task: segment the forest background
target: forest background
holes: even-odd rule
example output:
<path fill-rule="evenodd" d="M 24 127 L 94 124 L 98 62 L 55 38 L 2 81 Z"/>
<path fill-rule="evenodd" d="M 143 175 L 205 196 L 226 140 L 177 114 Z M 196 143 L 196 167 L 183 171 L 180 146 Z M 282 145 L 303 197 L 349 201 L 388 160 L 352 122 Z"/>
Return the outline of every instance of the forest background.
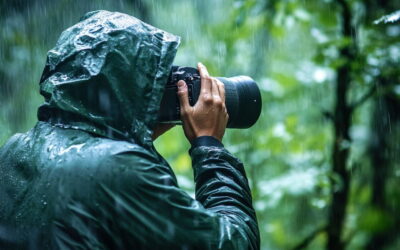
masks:
<path fill-rule="evenodd" d="M 193 66 L 199 61 L 203 62 L 214 76 L 250 75 L 259 83 L 263 99 L 263 112 L 257 124 L 248 130 L 227 130 L 223 141 L 227 149 L 244 162 L 252 190 L 254 205 L 257 211 L 263 249 L 400 249 L 400 24 L 394 20 L 400 15 L 396 10 L 400 8 L 398 0 L 191 0 L 120 0 L 116 1 L 96 0 L 87 1 L 69 0 L 1 0 L 0 6 L 0 146 L 14 133 L 28 131 L 36 122 L 37 107 L 44 101 L 39 94 L 39 81 L 44 65 L 47 51 L 52 48 L 63 30 L 77 22 L 88 11 L 103 9 L 127 13 L 183 38 L 174 64 Z M 172 166 L 177 176 L 179 185 L 190 194 L 194 195 L 191 164 L 187 151 L 189 146 L 179 126 L 156 141 L 156 147 Z M 373 22 L 390 13 L 395 13 L 379 22 Z"/>

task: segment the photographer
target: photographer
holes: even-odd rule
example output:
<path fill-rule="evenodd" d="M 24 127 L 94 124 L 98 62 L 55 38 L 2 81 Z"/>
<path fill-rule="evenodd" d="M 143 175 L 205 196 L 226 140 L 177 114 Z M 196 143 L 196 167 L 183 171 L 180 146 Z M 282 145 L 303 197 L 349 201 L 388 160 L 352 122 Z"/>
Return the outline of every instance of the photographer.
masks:
<path fill-rule="evenodd" d="M 172 126 L 158 123 L 157 119 L 164 88 L 179 42 L 179 38 L 142 22 L 128 15 L 103 11 L 87 13 L 80 22 L 63 32 L 55 48 L 49 51 L 45 68 L 40 83 L 40 91 L 46 101 L 38 110 L 39 121 L 34 128 L 23 134 L 15 134 L 0 150 L 0 186 L 2 201 L 0 205 L 0 249 L 259 249 L 259 235 L 255 212 L 252 206 L 251 195 L 242 163 L 225 149 L 221 142 L 228 120 L 225 104 L 225 91 L 222 83 L 209 75 L 205 66 L 199 63 L 198 68 L 201 78 L 201 93 L 195 106 L 189 105 L 187 84 L 182 80 L 177 83 L 184 133 L 192 145 L 190 151 L 196 185 L 196 199 L 192 198 L 178 187 L 176 178 L 170 166 L 158 153 L 152 142 Z"/>

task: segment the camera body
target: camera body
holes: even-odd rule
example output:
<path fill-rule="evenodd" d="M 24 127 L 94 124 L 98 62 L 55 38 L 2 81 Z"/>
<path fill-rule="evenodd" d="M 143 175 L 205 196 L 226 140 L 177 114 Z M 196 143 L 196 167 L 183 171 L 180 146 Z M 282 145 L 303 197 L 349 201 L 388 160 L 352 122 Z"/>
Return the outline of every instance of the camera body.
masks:
<path fill-rule="evenodd" d="M 186 82 L 188 89 L 188 96 L 190 105 L 194 106 L 197 101 L 200 94 L 201 86 L 201 79 L 198 70 L 194 68 L 190 67 L 186 67 L 172 66 L 172 70 L 167 83 L 165 87 L 164 94 L 160 106 L 159 117 L 159 121 L 163 123 L 181 124 L 180 115 L 180 105 L 179 100 L 177 94 L 177 87 L 176 83 L 180 80 L 184 80 Z"/>

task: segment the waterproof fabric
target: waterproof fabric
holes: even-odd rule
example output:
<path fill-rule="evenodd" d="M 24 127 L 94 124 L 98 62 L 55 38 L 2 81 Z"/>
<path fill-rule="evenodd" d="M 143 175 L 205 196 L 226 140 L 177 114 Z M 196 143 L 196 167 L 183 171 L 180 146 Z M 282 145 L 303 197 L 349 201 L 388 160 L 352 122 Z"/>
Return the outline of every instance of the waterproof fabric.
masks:
<path fill-rule="evenodd" d="M 175 175 L 169 165 L 156 151 L 151 140 L 152 129 L 156 123 L 160 100 L 180 38 L 153 27 L 125 14 L 102 11 L 90 12 L 77 24 L 63 32 L 55 48 L 49 51 L 45 69 L 40 84 L 41 93 L 45 98 L 45 103 L 38 109 L 39 122 L 27 133 L 14 135 L 0 150 L 0 249 L 259 249 L 259 233 L 248 184 L 242 163 L 222 147 L 206 145 L 194 147 L 190 152 L 196 185 L 195 200 L 178 187 Z"/>

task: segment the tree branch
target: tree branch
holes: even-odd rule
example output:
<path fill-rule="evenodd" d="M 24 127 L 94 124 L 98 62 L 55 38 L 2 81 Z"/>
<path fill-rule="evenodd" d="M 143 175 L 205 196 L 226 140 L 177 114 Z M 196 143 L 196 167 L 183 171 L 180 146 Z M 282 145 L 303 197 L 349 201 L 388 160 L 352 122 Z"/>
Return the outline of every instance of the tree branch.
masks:
<path fill-rule="evenodd" d="M 377 84 L 373 84 L 373 86 L 358 100 L 353 103 L 350 107 L 351 112 L 353 112 L 356 108 L 360 106 L 371 97 L 376 93 L 377 88 Z"/>
<path fill-rule="evenodd" d="M 304 248 L 308 246 L 317 235 L 326 230 L 327 226 L 326 225 L 322 225 L 324 226 L 321 226 L 312 232 L 311 233 L 311 234 L 306 237 L 299 243 L 292 248 L 292 250 L 299 250 Z"/>
<path fill-rule="evenodd" d="M 334 116 L 332 112 L 327 110 L 322 110 L 321 112 L 323 116 L 324 117 L 329 120 L 333 122 L 334 120 Z"/>

